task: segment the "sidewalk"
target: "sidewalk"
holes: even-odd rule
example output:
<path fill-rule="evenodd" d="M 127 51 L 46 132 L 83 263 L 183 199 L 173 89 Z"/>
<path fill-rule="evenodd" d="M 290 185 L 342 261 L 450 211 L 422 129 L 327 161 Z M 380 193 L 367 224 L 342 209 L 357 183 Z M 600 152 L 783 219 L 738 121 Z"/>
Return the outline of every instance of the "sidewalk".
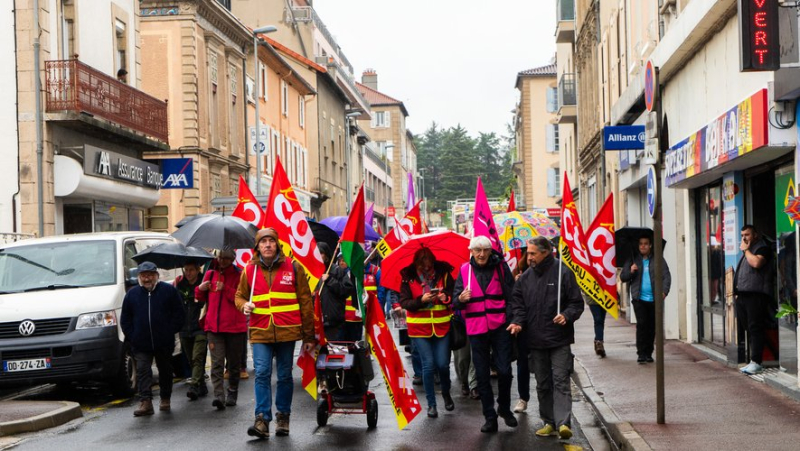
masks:
<path fill-rule="evenodd" d="M 64 401 L 1 401 L 0 406 L 0 437 L 22 433 L 36 431 L 60 425 L 82 416 L 82 412 L 79 403 Z"/>
<path fill-rule="evenodd" d="M 800 403 L 784 395 L 778 390 L 744 375 L 737 370 L 711 360 L 702 352 L 691 345 L 673 340 L 665 342 L 665 425 L 656 423 L 656 400 L 655 363 L 641 365 L 636 363 L 635 326 L 621 319 L 607 318 L 604 338 L 607 357 L 602 359 L 595 355 L 593 347 L 594 337 L 591 312 L 587 308 L 575 327 L 575 344 L 572 349 L 576 357 L 574 380 L 592 404 L 598 416 L 620 448 L 641 450 L 654 449 L 685 450 L 712 449 L 762 449 L 766 450 L 797 449 L 800 438 Z"/>

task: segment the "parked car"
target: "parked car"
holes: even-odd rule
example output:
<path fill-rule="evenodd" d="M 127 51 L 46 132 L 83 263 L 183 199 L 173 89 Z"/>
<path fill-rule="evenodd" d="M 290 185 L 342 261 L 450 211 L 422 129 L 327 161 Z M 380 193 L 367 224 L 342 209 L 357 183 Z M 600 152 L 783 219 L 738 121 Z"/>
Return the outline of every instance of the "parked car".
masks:
<path fill-rule="evenodd" d="M 0 246 L 0 377 L 0 387 L 79 381 L 107 381 L 117 395 L 131 395 L 135 389 L 135 366 L 119 324 L 123 298 L 129 288 L 138 283 L 134 255 L 151 246 L 176 240 L 167 234 L 147 232 L 111 232 L 68 235 L 25 240 Z M 175 270 L 161 272 L 161 280 L 170 281 L 175 278 Z"/>

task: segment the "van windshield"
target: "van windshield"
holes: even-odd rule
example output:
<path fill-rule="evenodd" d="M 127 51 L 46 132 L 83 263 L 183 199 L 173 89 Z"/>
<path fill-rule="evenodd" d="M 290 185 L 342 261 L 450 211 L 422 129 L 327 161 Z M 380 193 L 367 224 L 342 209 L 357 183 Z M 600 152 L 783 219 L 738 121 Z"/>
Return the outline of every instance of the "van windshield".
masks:
<path fill-rule="evenodd" d="M 42 290 L 51 290 L 116 284 L 115 259 L 115 242 L 110 240 L 102 241 L 75 241 L 38 244 L 0 249 L 0 294 Z"/>

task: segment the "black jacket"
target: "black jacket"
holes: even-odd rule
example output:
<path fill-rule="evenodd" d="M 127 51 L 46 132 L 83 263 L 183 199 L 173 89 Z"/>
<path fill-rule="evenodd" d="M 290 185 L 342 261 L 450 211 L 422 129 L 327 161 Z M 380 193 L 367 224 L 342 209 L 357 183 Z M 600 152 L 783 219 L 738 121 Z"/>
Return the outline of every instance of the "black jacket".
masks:
<path fill-rule="evenodd" d="M 345 322 L 345 309 L 346 299 L 355 293 L 355 287 L 347 269 L 334 265 L 330 270 L 328 279 L 324 282 L 320 296 L 323 318 L 323 324 L 327 327 L 337 327 Z"/>
<path fill-rule="evenodd" d="M 174 335 L 180 331 L 184 324 L 185 316 L 181 296 L 176 288 L 166 282 L 158 282 L 153 291 L 149 292 L 141 286 L 134 287 L 128 291 L 124 298 L 120 320 L 121 327 L 134 352 L 152 352 L 156 350 L 172 350 L 175 343 Z"/>
<path fill-rule="evenodd" d="M 201 272 L 193 285 L 184 276 L 178 276 L 175 285 L 181 296 L 183 301 L 183 305 L 185 316 L 185 321 L 180 333 L 181 338 L 188 338 L 200 335 L 205 335 L 205 331 L 200 327 L 199 321 L 201 312 L 205 302 L 195 302 L 195 290 L 203 281 L 203 275 Z"/>
<path fill-rule="evenodd" d="M 415 311 L 428 306 L 422 302 L 421 296 L 414 298 L 411 292 L 410 282 L 418 277 L 416 269 L 413 264 L 401 270 L 402 283 L 401 281 L 401 289 L 398 301 L 403 308 L 409 311 Z M 452 270 L 452 266 L 444 262 L 435 261 L 434 264 L 435 281 L 443 280 L 444 292 L 448 297 L 446 303 L 451 303 L 454 284 L 454 280 L 450 274 Z M 441 304 L 435 300 L 434 304 Z"/>
<path fill-rule="evenodd" d="M 633 259 L 625 263 L 620 275 L 620 281 L 630 283 L 631 300 L 640 300 L 641 287 L 643 267 L 643 256 L 637 252 Z M 663 292 L 665 296 L 669 294 L 671 287 L 671 276 L 669 268 L 665 260 L 662 257 L 662 284 Z M 652 253 L 649 256 L 650 260 L 649 267 L 649 273 L 651 284 L 651 288 L 654 292 L 654 281 L 656 276 L 655 271 L 655 264 Z M 638 270 L 632 273 L 631 269 L 633 262 L 637 265 Z"/>
<path fill-rule="evenodd" d="M 510 308 L 511 302 L 511 295 L 515 282 L 512 272 L 504 260 L 503 256 L 497 252 L 493 251 L 489 258 L 486 265 L 482 267 L 478 266 L 473 257 L 471 257 L 469 263 L 472 267 L 473 273 L 480 287 L 484 292 L 490 283 L 495 272 L 499 270 L 501 284 L 506 302 L 507 310 L 507 321 L 511 321 L 512 313 Z M 465 288 L 465 284 L 459 272 L 453 291 L 452 299 L 454 299 L 453 306 L 454 309 L 462 309 L 468 304 L 459 302 L 458 298 Z"/>
<path fill-rule="evenodd" d="M 574 343 L 574 322 L 578 320 L 585 307 L 573 272 L 552 257 L 548 257 L 542 263 L 525 271 L 516 282 L 512 296 L 513 323 L 522 326 L 530 349 L 546 349 L 564 346 Z M 568 322 L 563 327 L 552 322 L 557 315 L 557 299 L 559 267 L 561 271 L 561 312 Z"/>

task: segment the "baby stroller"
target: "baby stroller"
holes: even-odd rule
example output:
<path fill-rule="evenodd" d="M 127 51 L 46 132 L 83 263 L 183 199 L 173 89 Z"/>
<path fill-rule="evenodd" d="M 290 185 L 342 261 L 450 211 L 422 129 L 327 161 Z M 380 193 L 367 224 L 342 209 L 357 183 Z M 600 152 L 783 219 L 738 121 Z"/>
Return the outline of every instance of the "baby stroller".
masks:
<path fill-rule="evenodd" d="M 363 341 L 352 342 L 330 341 L 320 351 L 316 366 L 320 383 L 317 412 L 317 422 L 319 426 L 325 426 L 330 415 L 335 413 L 352 414 L 366 414 L 368 429 L 376 428 L 378 417 L 378 404 L 374 393 L 368 390 L 368 384 L 374 377 L 374 373 L 368 353 L 368 348 Z"/>

